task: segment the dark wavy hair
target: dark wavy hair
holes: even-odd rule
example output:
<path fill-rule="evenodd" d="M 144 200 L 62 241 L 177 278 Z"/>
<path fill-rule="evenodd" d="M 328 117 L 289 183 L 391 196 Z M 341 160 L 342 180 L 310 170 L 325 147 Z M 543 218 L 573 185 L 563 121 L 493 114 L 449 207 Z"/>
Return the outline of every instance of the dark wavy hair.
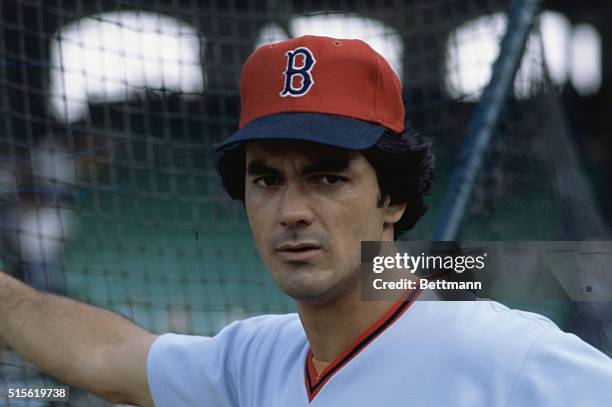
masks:
<path fill-rule="evenodd" d="M 391 204 L 406 204 L 406 209 L 399 221 L 394 224 L 394 235 L 396 239 L 400 234 L 413 228 L 419 219 L 426 213 L 429 208 L 425 202 L 425 197 L 431 192 L 433 185 L 433 173 L 434 157 L 431 139 L 417 132 L 409 131 L 399 134 L 387 130 L 373 147 L 360 151 L 375 170 L 381 194 L 379 205 L 381 205 L 385 196 L 389 195 Z M 221 177 L 223 188 L 232 199 L 244 202 L 245 180 L 245 146 L 241 144 L 234 148 L 222 152 L 218 159 L 217 170 Z"/>

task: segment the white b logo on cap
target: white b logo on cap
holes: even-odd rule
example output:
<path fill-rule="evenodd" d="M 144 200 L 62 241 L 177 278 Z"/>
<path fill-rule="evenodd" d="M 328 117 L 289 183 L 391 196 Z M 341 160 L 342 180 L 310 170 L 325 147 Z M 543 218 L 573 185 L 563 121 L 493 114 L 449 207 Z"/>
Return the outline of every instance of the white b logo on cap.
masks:
<path fill-rule="evenodd" d="M 284 72 L 285 78 L 284 88 L 280 93 L 281 97 L 291 96 L 292 97 L 300 97 L 305 95 L 310 89 L 315 82 L 313 77 L 311 71 L 316 62 L 312 51 L 305 47 L 300 47 L 285 53 L 287 57 L 287 64 Z M 293 81 L 295 76 L 301 77 L 301 82 L 299 86 L 294 86 Z M 303 56 L 303 64 L 300 66 L 296 66 L 296 57 L 301 56 Z"/>

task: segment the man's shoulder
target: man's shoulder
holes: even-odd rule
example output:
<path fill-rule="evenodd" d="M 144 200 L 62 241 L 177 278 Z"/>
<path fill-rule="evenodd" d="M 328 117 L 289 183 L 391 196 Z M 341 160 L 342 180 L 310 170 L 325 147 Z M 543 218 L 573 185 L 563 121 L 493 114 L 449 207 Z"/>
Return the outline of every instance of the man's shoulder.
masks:
<path fill-rule="evenodd" d="M 464 301 L 460 302 L 424 301 L 413 304 L 401 321 L 401 329 L 391 331 L 392 336 L 393 358 L 400 360 L 403 351 L 413 367 L 425 381 L 434 380 L 442 372 L 454 379 L 448 387 L 461 393 L 463 389 L 470 389 L 476 394 L 485 394 L 493 400 L 489 405 L 610 405 L 610 395 L 602 390 L 609 389 L 612 384 L 612 360 L 573 334 L 564 332 L 546 317 L 535 313 L 511 309 L 494 301 Z M 585 404 L 578 402 L 581 397 L 589 401 Z"/>
<path fill-rule="evenodd" d="M 244 335 L 252 337 L 261 336 L 267 337 L 272 336 L 278 336 L 305 335 L 298 315 L 294 313 L 289 314 L 268 314 L 255 316 L 234 322 L 225 329 L 230 329 L 239 330 Z"/>
<path fill-rule="evenodd" d="M 291 337 L 300 338 L 305 336 L 297 314 L 284 314 L 280 315 L 269 314 L 255 316 L 241 320 L 234 321 L 228 324 L 215 335 L 211 337 L 198 335 L 188 335 L 171 333 L 167 333 L 160 336 L 156 342 L 156 346 L 167 345 L 182 347 L 210 346 L 212 344 L 225 344 L 229 346 L 237 346 L 274 339 L 286 339 Z"/>
<path fill-rule="evenodd" d="M 494 301 L 485 300 L 481 301 L 427 301 L 414 304 L 419 317 L 418 322 L 427 323 L 434 329 L 438 329 L 462 332 L 466 334 L 471 332 L 477 334 L 479 338 L 483 338 L 485 333 L 491 335 L 505 335 L 513 331 L 532 331 L 538 333 L 545 329 L 559 330 L 555 323 L 545 316 L 536 313 L 508 308 L 504 305 Z"/>
<path fill-rule="evenodd" d="M 299 347 L 306 339 L 297 314 L 287 314 L 285 315 L 262 315 L 232 322 L 226 326 L 214 336 L 189 335 L 170 333 L 160 335 L 154 343 L 149 353 L 149 357 L 158 360 L 183 360 L 196 364 L 203 362 L 210 363 L 210 360 L 223 360 L 226 356 L 231 355 L 230 359 L 247 358 L 257 355 L 265 355 L 281 343 L 285 346 Z"/>
<path fill-rule="evenodd" d="M 465 345 L 478 344 L 481 351 L 487 351 L 500 356 L 496 359 L 505 364 L 508 359 L 519 359 L 527 356 L 534 345 L 546 332 L 550 338 L 559 335 L 566 335 L 555 323 L 545 316 L 532 312 L 509 308 L 495 301 L 478 301 L 473 303 L 473 309 L 457 319 L 463 326 L 455 326 L 456 331 L 464 331 Z M 495 356 L 491 360 L 496 361 Z"/>
<path fill-rule="evenodd" d="M 479 326 L 492 329 L 492 334 L 499 333 L 507 333 L 514 330 L 527 331 L 532 331 L 538 333 L 548 329 L 559 331 L 558 327 L 555 323 L 545 316 L 537 313 L 510 308 L 498 302 L 489 300 L 482 301 L 473 301 L 471 310 L 468 308 L 463 321 L 467 325 Z"/>
<path fill-rule="evenodd" d="M 277 315 L 273 314 L 260 315 L 233 322 L 220 331 L 213 339 L 213 341 L 224 342 L 229 346 L 235 349 L 243 355 L 249 353 L 252 349 L 257 349 L 258 353 L 262 353 L 266 349 L 273 349 L 277 345 L 282 343 L 284 346 L 289 347 L 293 345 L 300 347 L 306 339 L 305 334 L 299 319 L 298 314 L 282 314 Z"/>
<path fill-rule="evenodd" d="M 488 365 L 501 365 L 516 369 L 520 369 L 521 359 L 527 356 L 530 350 L 544 332 L 551 332 L 553 336 L 564 333 L 549 319 L 544 316 L 530 312 L 515 310 L 493 301 L 464 301 L 460 302 L 424 302 L 415 304 L 417 313 L 413 328 L 408 324 L 408 329 L 417 329 L 427 332 L 428 346 L 435 345 L 436 353 L 442 358 L 459 361 L 463 364 L 473 364 L 475 369 L 481 364 Z"/>

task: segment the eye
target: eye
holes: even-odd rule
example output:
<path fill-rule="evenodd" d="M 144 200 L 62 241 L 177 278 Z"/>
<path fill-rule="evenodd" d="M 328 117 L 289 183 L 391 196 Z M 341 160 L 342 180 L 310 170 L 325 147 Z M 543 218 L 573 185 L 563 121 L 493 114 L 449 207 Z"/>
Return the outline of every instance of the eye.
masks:
<path fill-rule="evenodd" d="M 252 182 L 257 185 L 263 187 L 270 187 L 280 185 L 281 181 L 280 177 L 271 175 L 269 176 L 264 176 L 257 178 Z"/>
<path fill-rule="evenodd" d="M 342 183 L 346 181 L 347 180 L 345 177 L 333 174 L 321 174 L 316 177 L 317 182 L 318 182 L 325 185 L 337 185 Z"/>

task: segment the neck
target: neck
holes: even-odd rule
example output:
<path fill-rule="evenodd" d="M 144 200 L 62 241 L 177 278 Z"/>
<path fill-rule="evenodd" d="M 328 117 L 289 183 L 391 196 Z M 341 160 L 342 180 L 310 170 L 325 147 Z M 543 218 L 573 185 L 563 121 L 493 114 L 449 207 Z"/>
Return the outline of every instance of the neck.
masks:
<path fill-rule="evenodd" d="M 324 303 L 298 303 L 298 311 L 315 359 L 324 362 L 331 362 L 345 352 L 362 333 L 382 316 L 393 305 L 394 301 L 362 301 L 361 292 L 359 285 L 349 293 L 338 298 Z"/>
<path fill-rule="evenodd" d="M 297 306 L 301 321 L 309 341 L 314 358 L 321 362 L 331 362 L 345 352 L 364 331 L 385 314 L 397 299 L 387 301 L 364 301 L 361 297 L 361 284 L 355 283 L 346 292 L 330 300 L 316 303 L 310 302 L 298 302 Z M 393 242 L 393 225 L 387 223 L 380 240 Z M 403 294 L 399 293 L 398 298 Z"/>

